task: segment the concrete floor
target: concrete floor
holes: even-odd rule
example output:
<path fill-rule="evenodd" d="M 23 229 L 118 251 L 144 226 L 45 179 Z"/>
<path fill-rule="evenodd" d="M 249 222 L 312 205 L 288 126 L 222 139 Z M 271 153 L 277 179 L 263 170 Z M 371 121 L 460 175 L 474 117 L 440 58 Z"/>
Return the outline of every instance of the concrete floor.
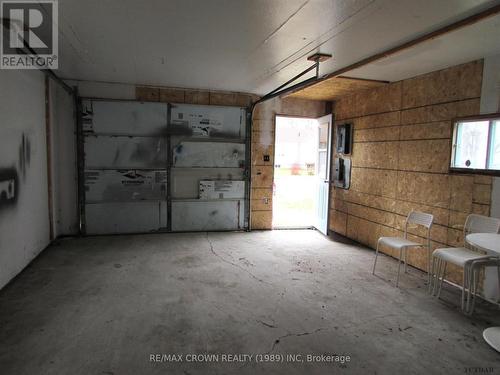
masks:
<path fill-rule="evenodd" d="M 499 309 L 482 302 L 473 318 L 463 316 L 457 309 L 459 294 L 449 286 L 443 293 L 443 300 L 435 300 L 426 293 L 425 275 L 413 269 L 403 277 L 399 290 L 387 281 L 395 275 L 395 260 L 384 256 L 380 260 L 379 277 L 370 275 L 374 252 L 357 246 L 332 241 L 313 231 L 276 231 L 270 232 L 235 233 L 160 234 L 86 238 L 62 240 L 44 252 L 19 276 L 0 292 L 0 374 L 253 374 L 257 373 L 280 374 L 417 374 L 500 373 L 500 355 L 482 341 L 482 330 L 491 324 L 500 325 Z M 274 362 L 255 363 L 255 355 L 264 353 L 288 355 L 300 354 L 305 362 Z M 333 354 L 350 356 L 350 363 L 308 363 L 306 354 Z M 219 354 L 219 362 L 201 363 L 187 362 L 187 355 L 193 353 Z M 153 354 L 183 354 L 182 362 L 151 362 Z M 222 354 L 246 354 L 254 356 L 251 362 L 223 362 Z M 281 359 L 278 355 L 262 359 Z"/>

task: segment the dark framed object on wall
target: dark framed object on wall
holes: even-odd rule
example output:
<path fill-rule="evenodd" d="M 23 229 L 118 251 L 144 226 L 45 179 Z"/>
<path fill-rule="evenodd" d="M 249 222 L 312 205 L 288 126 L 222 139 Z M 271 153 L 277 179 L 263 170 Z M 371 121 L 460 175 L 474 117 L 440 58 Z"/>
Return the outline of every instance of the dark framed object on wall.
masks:
<path fill-rule="evenodd" d="M 344 123 L 336 125 L 336 140 L 335 144 L 336 156 L 334 162 L 334 186 L 343 189 L 349 189 L 350 187 L 351 163 L 350 156 L 352 152 L 353 134 L 352 123 Z"/>
<path fill-rule="evenodd" d="M 340 124 L 336 126 L 337 141 L 336 144 L 336 152 L 345 155 L 350 155 L 352 148 L 352 123 L 346 123 L 344 124 Z"/>

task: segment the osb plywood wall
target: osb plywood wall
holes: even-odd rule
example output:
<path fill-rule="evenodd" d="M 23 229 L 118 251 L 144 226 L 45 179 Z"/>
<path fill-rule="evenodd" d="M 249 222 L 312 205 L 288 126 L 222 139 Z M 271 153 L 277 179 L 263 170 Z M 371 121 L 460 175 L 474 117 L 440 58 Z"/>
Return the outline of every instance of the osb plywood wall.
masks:
<path fill-rule="evenodd" d="M 214 91 L 204 90 L 162 87 L 140 86 L 136 86 L 136 99 L 142 101 L 148 101 L 207 105 L 217 105 L 232 106 L 249 107 L 253 101 L 259 99 L 255 95 L 244 93 Z"/>
<path fill-rule="evenodd" d="M 252 150 L 251 154 L 252 172 L 251 213 L 251 229 L 272 229 L 272 215 L 274 148 L 275 122 L 275 115 L 281 115 L 296 116 L 316 118 L 326 114 L 327 107 L 325 102 L 321 101 L 315 101 L 292 98 L 288 98 L 282 99 L 276 98 L 257 105 L 253 113 L 252 134 Z M 264 155 L 270 155 L 270 159 L 268 162 L 264 161 Z"/>
<path fill-rule="evenodd" d="M 401 236 L 406 216 L 412 209 L 434 214 L 434 225 L 431 232 L 432 248 L 463 245 L 462 230 L 466 216 L 470 213 L 489 215 L 492 178 L 486 176 L 449 174 L 450 154 L 450 141 L 453 118 L 479 114 L 483 61 L 476 61 L 470 63 L 427 74 L 379 88 L 362 91 L 337 101 L 335 106 L 336 123 L 352 122 L 354 126 L 351 185 L 350 190 L 332 189 L 332 200 L 329 225 L 332 230 L 374 248 L 380 236 Z M 427 269 L 425 252 L 411 251 L 409 255 L 409 263 L 421 269 Z M 461 271 L 452 268 L 449 278 L 454 281 L 461 281 Z M 423 235 L 413 230 L 410 237 L 423 241 L 417 235 Z M 384 248 L 382 251 L 395 256 L 392 250 Z"/>

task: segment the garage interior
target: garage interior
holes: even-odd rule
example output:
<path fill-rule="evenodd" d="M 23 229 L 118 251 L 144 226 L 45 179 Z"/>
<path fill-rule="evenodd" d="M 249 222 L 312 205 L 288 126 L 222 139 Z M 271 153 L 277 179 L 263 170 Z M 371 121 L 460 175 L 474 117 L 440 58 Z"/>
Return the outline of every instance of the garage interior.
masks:
<path fill-rule="evenodd" d="M 495 223 L 500 216 L 500 122 L 500 1 L 494 0 L 343 0 L 201 1 L 62 0 L 33 2 L 45 20 L 49 12 L 57 44 L 58 68 L 1 66 L 0 77 L 0 368 L 1 374 L 306 374 L 435 374 L 500 373 L 500 271 L 498 230 L 468 230 L 473 218 Z M 277 119 L 313 120 L 314 137 L 301 146 L 303 131 L 278 137 Z M 27 33 L 33 26 L 7 12 L 2 1 L 2 65 L 15 24 Z M 434 250 L 459 248 L 482 257 L 460 266 Z M 404 237 L 423 246 L 411 249 L 391 248 L 380 237 Z M 298 199 L 286 205 L 293 208 L 277 218 L 277 193 Z M 412 225 L 412 213 L 430 216 L 431 226 L 419 229 Z M 21 56 L 37 56 L 28 39 L 13 51 Z M 473 244 L 472 235 L 490 235 L 491 248 Z M 292 218 L 304 206 L 315 225 Z M 304 189 L 300 177 L 314 182 Z"/>

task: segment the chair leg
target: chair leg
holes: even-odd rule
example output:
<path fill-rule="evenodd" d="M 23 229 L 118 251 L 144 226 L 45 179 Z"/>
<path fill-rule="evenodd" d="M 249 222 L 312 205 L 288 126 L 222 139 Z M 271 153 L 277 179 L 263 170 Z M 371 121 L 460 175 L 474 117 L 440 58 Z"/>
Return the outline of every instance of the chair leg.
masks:
<path fill-rule="evenodd" d="M 431 295 L 432 297 L 434 294 L 434 288 L 436 283 L 435 280 L 437 276 L 437 269 L 439 260 L 437 257 L 433 257 L 433 267 L 432 265 L 433 271 L 433 280 L 430 286 L 429 287 L 429 292 Z"/>
<path fill-rule="evenodd" d="M 444 279 L 446 274 L 447 262 L 443 261 L 444 264 L 443 269 L 443 270 L 439 286 L 438 294 L 437 297 L 440 298 L 440 296 Z"/>
<path fill-rule="evenodd" d="M 475 304 L 475 297 L 477 292 L 477 288 L 479 275 L 479 271 L 478 269 L 474 269 L 472 272 L 472 285 L 473 291 L 472 289 L 472 294 L 471 299 L 472 297 L 472 303 L 470 308 L 467 312 L 468 315 L 472 315 L 474 310 Z"/>
<path fill-rule="evenodd" d="M 407 256 L 408 248 L 404 248 L 404 273 L 405 273 L 409 272 L 407 270 Z"/>
<path fill-rule="evenodd" d="M 462 285 L 461 302 L 461 307 L 462 311 L 465 311 L 465 305 L 464 307 L 465 299 L 465 289 L 467 285 L 467 267 L 464 267 L 463 272 L 463 281 Z"/>
<path fill-rule="evenodd" d="M 430 248 L 427 248 L 427 256 L 428 254 L 427 260 L 427 264 L 428 280 L 429 286 L 431 283 L 431 255 Z"/>
<path fill-rule="evenodd" d="M 375 275 L 375 270 L 378 256 L 379 250 L 379 242 L 377 242 L 377 244 L 375 258 L 373 266 L 372 274 Z"/>
<path fill-rule="evenodd" d="M 500 263 L 497 267 L 497 273 L 498 287 L 499 292 L 500 290 Z"/>
<path fill-rule="evenodd" d="M 497 268 L 497 274 L 498 288 L 499 294 L 500 292 L 500 263 L 498 263 Z M 500 299 L 500 296 L 497 296 L 497 300 Z"/>
<path fill-rule="evenodd" d="M 434 287 L 438 281 L 438 267 L 440 259 L 436 257 L 433 259 L 433 263 L 432 270 L 433 268 L 432 275 L 432 281 L 430 287 L 430 291 L 433 296 L 434 292 Z"/>
<path fill-rule="evenodd" d="M 433 296 L 435 292 L 434 289 L 435 288 L 438 281 L 438 275 L 439 277 L 438 271 L 438 267 L 440 263 L 440 258 L 436 257 L 433 257 L 432 263 L 432 267 L 431 280 L 429 284 L 429 293 Z"/>
<path fill-rule="evenodd" d="M 472 266 L 468 266 L 465 263 L 464 268 L 464 273 L 462 285 L 462 290 L 464 291 L 465 295 L 464 299 L 465 301 L 465 309 L 464 314 L 468 314 L 470 308 L 471 296 L 472 281 L 471 276 L 471 270 Z"/>
<path fill-rule="evenodd" d="M 434 273 L 435 261 L 436 261 L 435 257 L 432 257 L 431 268 L 429 271 L 430 279 L 429 277 L 428 289 L 428 293 L 431 294 L 433 282 L 434 280 Z"/>
<path fill-rule="evenodd" d="M 471 296 L 471 270 L 472 266 L 468 266 L 466 263 L 464 266 L 464 271 L 462 288 L 465 294 L 465 298 L 464 296 L 465 302 L 465 309 L 464 313 L 467 314 L 470 308 Z"/>
<path fill-rule="evenodd" d="M 466 281 L 467 301 L 465 314 L 469 315 L 471 314 L 473 309 L 474 301 L 475 288 L 477 287 L 474 282 L 475 278 L 475 269 L 470 265 L 466 274 Z"/>
<path fill-rule="evenodd" d="M 500 294 L 500 262 L 497 267 L 497 274 L 498 286 L 498 290 Z M 500 296 L 497 296 L 497 300 L 500 299 Z"/>
<path fill-rule="evenodd" d="M 434 285 L 432 289 L 432 295 L 435 296 L 437 295 L 437 291 L 439 283 L 439 278 L 441 271 L 442 263 L 443 261 L 439 258 L 438 258 L 436 264 L 436 273 Z"/>
<path fill-rule="evenodd" d="M 402 253 L 403 249 L 401 247 L 399 251 L 398 266 L 398 270 L 396 283 L 396 287 L 398 287 L 399 283 L 400 273 L 401 263 L 402 257 Z"/>

